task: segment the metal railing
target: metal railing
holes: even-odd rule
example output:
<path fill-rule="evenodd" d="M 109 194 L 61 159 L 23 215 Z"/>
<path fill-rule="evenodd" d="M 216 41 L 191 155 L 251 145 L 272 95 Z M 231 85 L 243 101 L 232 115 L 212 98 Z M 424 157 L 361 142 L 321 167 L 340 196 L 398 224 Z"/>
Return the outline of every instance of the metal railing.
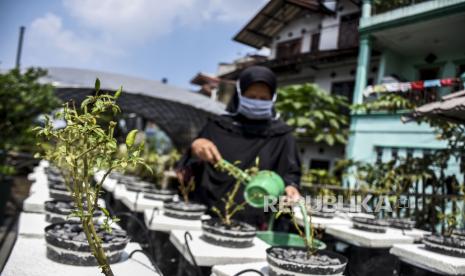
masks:
<path fill-rule="evenodd" d="M 313 196 L 320 194 L 330 194 L 337 197 L 341 195 L 345 202 L 349 204 L 351 198 L 359 196 L 363 199 L 369 194 L 373 197 L 367 204 L 370 208 L 374 210 L 381 196 L 386 196 L 395 202 L 400 204 L 393 206 L 393 212 L 389 213 L 382 211 L 376 214 L 380 218 L 389 218 L 393 217 L 402 218 L 408 218 L 416 222 L 415 227 L 428 231 L 439 232 L 444 232 L 447 228 L 447 220 L 445 216 L 453 214 L 464 213 L 463 210 L 465 195 L 460 193 L 452 194 L 449 193 L 445 182 L 440 185 L 434 185 L 432 190 L 426 188 L 426 185 L 421 185 L 421 179 L 413 184 L 409 192 L 405 193 L 383 192 L 367 189 L 352 189 L 340 186 L 317 184 L 312 185 L 304 183 L 302 185 L 303 194 Z"/>

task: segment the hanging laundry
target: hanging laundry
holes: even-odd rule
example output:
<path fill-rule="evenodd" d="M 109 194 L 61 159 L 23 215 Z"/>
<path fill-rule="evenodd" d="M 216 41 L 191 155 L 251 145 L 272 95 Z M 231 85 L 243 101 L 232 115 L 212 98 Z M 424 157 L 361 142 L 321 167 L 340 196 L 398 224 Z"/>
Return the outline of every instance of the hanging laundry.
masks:
<path fill-rule="evenodd" d="M 400 83 L 387 83 L 385 84 L 384 84 L 386 88 L 387 92 L 396 92 L 400 91 Z"/>
<path fill-rule="evenodd" d="M 402 92 L 407 92 L 411 90 L 412 89 L 411 84 L 410 82 L 402 82 L 404 83 L 400 83 L 399 86 L 399 90 Z"/>
<path fill-rule="evenodd" d="M 424 83 L 424 88 L 430 88 L 437 87 L 441 87 L 441 81 L 438 79 L 434 79 L 436 80 L 425 80 Z"/>
<path fill-rule="evenodd" d="M 363 92 L 364 96 L 367 97 L 373 93 L 382 93 L 391 92 L 389 93 L 398 92 L 421 91 L 426 88 L 443 87 L 449 87 L 459 83 L 461 79 L 455 78 L 447 78 L 445 79 L 421 80 L 417 81 L 397 83 L 387 83 L 375 85 L 371 85 L 366 87 Z"/>
<path fill-rule="evenodd" d="M 457 79 L 451 78 L 447 78 L 449 79 L 444 79 L 440 80 L 440 82 L 442 87 L 447 87 L 455 85 L 457 83 Z"/>
<path fill-rule="evenodd" d="M 414 90 L 423 90 L 424 88 L 424 82 L 422 81 L 415 81 L 410 83 L 411 85 L 411 89 Z"/>

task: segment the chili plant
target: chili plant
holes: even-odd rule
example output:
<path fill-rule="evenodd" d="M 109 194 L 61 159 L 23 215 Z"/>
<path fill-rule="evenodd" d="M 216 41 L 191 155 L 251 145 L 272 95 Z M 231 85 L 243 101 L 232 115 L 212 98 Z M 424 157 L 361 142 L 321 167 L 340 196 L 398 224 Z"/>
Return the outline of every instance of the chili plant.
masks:
<path fill-rule="evenodd" d="M 295 212 L 294 208 L 282 208 L 282 210 L 276 214 L 276 218 L 277 218 L 284 213 L 289 214 L 292 222 L 299 235 L 304 241 L 308 256 L 314 255 L 318 249 L 317 242 L 316 244 L 314 238 L 315 234 L 315 230 L 312 224 L 312 214 L 308 207 L 306 212 L 302 212 L 303 218 L 305 220 L 305 216 L 309 216 L 308 217 L 309 237 L 307 237 L 306 233 L 302 230 L 296 218 Z M 303 208 L 304 204 L 303 202 L 299 202 L 299 208 Z"/>
<path fill-rule="evenodd" d="M 97 233 L 93 218 L 93 214 L 100 209 L 106 215 L 102 226 L 107 232 L 111 232 L 111 223 L 118 221 L 117 217 L 111 217 L 109 211 L 99 205 L 98 199 L 101 192 L 102 185 L 108 175 L 115 169 L 124 169 L 129 166 L 134 166 L 140 164 L 145 164 L 140 156 L 143 150 L 143 144 L 138 145 L 134 143 L 137 130 L 130 131 L 126 138 L 127 155 L 116 157 L 117 149 L 117 141 L 114 137 L 115 121 L 110 121 L 107 128 L 102 127 L 101 122 L 102 117 L 110 112 L 114 115 L 121 111 L 116 102 L 122 91 L 122 87 L 113 95 L 100 93 L 100 82 L 97 78 L 95 85 L 95 95 L 87 97 L 82 103 L 80 108 L 76 108 L 74 103 L 70 102 L 64 104 L 62 112 L 58 113 L 57 117 L 66 121 L 66 127 L 56 130 L 48 117 L 46 121 L 46 125 L 42 128 L 37 128 L 38 134 L 47 140 L 55 142 L 55 153 L 49 156 L 52 162 L 65 162 L 66 167 L 70 169 L 70 185 L 72 189 L 72 195 L 77 209 L 72 212 L 71 216 L 79 217 L 90 248 L 99 265 L 101 272 L 107 276 L 112 276 L 113 273 L 102 245 L 102 241 Z M 96 170 L 105 170 L 103 178 L 96 184 L 92 183 L 93 175 Z"/>
<path fill-rule="evenodd" d="M 236 167 L 239 162 L 234 162 L 235 165 L 225 162 L 220 161 L 215 164 L 215 168 L 221 171 L 226 172 L 231 176 L 235 178 L 236 181 L 231 190 L 226 193 L 225 197 L 221 198 L 224 204 L 224 207 L 222 211 L 216 207 L 212 207 L 212 211 L 220 218 L 223 224 L 228 225 L 232 225 L 232 217 L 238 212 L 244 209 L 247 202 L 245 201 L 241 203 L 236 203 L 235 199 L 240 189 L 241 184 L 247 182 L 250 176 L 255 175 L 259 171 L 258 166 L 259 160 L 257 157 L 255 166 L 243 171 Z"/>
<path fill-rule="evenodd" d="M 187 183 L 186 185 L 186 183 L 183 176 L 184 173 L 181 171 L 177 171 L 179 172 L 176 172 L 178 180 L 179 180 L 179 189 L 182 195 L 185 204 L 188 204 L 189 202 L 189 193 L 194 191 L 195 189 L 195 184 L 194 177 L 191 177 Z"/>

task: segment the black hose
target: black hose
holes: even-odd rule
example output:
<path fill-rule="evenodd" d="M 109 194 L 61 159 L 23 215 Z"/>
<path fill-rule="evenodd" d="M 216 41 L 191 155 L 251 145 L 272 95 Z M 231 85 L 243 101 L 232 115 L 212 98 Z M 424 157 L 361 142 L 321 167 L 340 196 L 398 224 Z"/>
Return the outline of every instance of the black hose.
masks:
<path fill-rule="evenodd" d="M 140 249 L 135 249 L 137 250 L 133 250 L 129 255 L 128 258 L 131 258 L 134 254 L 135 253 L 139 252 L 145 255 L 151 262 L 153 266 L 157 273 L 161 276 L 163 276 L 163 274 L 156 264 L 155 263 L 155 262 L 151 256 L 142 250 Z"/>
<path fill-rule="evenodd" d="M 264 276 L 264 274 L 262 272 L 255 269 L 247 269 L 243 270 L 233 275 L 234 276 L 238 276 L 248 272 L 254 272 L 262 276 Z"/>
<path fill-rule="evenodd" d="M 200 268 L 197 264 L 197 263 L 194 256 L 193 255 L 190 248 L 188 238 L 192 241 L 193 238 L 192 237 L 191 233 L 188 231 L 187 230 L 184 234 L 184 239 L 187 250 L 189 255 L 196 270 L 197 274 L 197 276 L 203 276 Z"/>
<path fill-rule="evenodd" d="M 116 213 L 115 216 L 120 217 L 120 216 L 124 216 L 128 218 L 133 219 L 141 228 L 144 232 L 144 235 L 149 245 L 149 252 L 152 254 L 154 254 L 155 248 L 152 243 L 149 233 L 149 231 L 143 222 L 133 214 L 129 212 L 119 212 L 121 213 Z"/>

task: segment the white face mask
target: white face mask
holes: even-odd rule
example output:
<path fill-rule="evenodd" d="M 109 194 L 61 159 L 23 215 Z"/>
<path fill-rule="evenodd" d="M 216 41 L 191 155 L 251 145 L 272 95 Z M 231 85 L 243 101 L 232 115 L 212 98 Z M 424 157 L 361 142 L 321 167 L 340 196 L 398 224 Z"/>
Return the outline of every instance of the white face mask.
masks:
<path fill-rule="evenodd" d="M 237 112 L 241 114 L 250 119 L 269 119 L 273 117 L 273 106 L 276 99 L 276 92 L 274 95 L 272 100 L 263 100 L 251 99 L 241 95 L 239 80 L 236 84 L 237 87 L 237 91 L 239 99 L 239 106 Z"/>

